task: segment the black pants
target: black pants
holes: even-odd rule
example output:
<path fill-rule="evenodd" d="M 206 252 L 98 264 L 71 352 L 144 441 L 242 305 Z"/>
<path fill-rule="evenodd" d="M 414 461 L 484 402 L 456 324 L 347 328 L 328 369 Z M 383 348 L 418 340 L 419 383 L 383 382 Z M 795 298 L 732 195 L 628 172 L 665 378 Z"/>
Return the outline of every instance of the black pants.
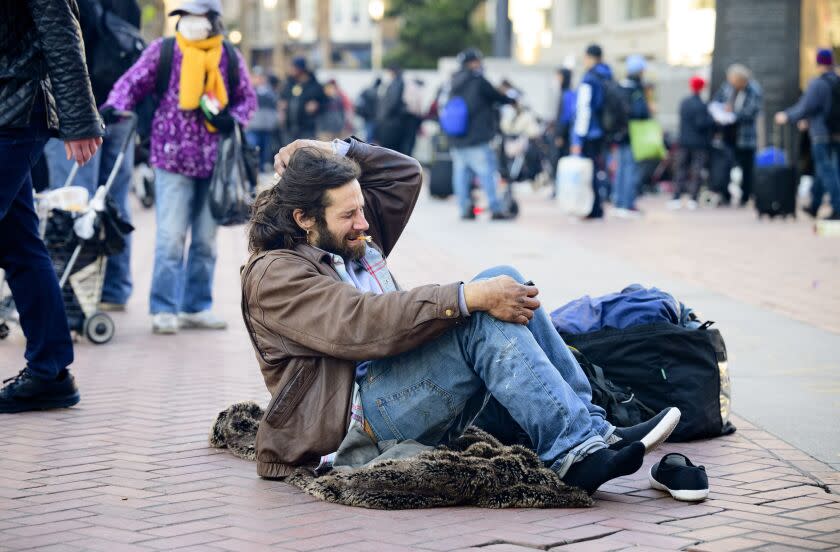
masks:
<path fill-rule="evenodd" d="M 683 193 L 688 193 L 692 200 L 696 201 L 698 197 L 702 171 L 708 161 L 709 156 L 707 148 L 681 148 L 677 151 L 676 158 L 676 182 L 677 186 L 674 195 L 674 199 L 679 199 Z"/>
<path fill-rule="evenodd" d="M 756 152 L 755 148 L 739 148 L 737 147 L 733 149 L 734 164 L 740 167 L 742 172 L 741 188 L 742 192 L 740 201 L 741 205 L 746 204 L 752 195 L 753 191 L 755 159 Z M 729 202 L 731 199 L 728 189 L 723 192 L 724 201 Z"/>
<path fill-rule="evenodd" d="M 594 198 L 592 210 L 588 216 L 590 218 L 599 218 L 603 217 L 603 213 L 600 190 L 598 183 L 598 172 L 603 169 L 603 160 L 604 142 L 601 138 L 596 140 L 584 140 L 582 144 L 581 151 L 582 156 L 593 160 L 593 175 L 592 186 L 594 193 Z"/>
<path fill-rule="evenodd" d="M 26 339 L 25 358 L 32 373 L 43 378 L 54 378 L 73 361 L 73 349 L 61 292 L 53 265 L 38 231 L 38 220 L 33 203 L 33 190 L 30 172 L 41 155 L 49 134 L 45 122 L 45 116 L 42 108 L 32 112 L 32 124 L 29 128 L 11 129 L 0 129 L 0 165 L 2 172 L 0 178 L 0 266 L 5 272 L 20 318 L 20 323 Z"/>

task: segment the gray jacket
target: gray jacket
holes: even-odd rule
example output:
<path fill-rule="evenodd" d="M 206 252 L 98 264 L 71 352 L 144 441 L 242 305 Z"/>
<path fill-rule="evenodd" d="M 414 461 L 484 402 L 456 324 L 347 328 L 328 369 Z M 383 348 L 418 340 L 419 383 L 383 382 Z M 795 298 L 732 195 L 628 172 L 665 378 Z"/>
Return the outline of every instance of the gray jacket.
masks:
<path fill-rule="evenodd" d="M 757 133 L 756 120 L 763 104 L 762 91 L 760 85 L 754 80 L 750 80 L 743 92 L 743 99 L 737 98 L 737 92 L 728 82 L 724 83 L 716 95 L 714 101 L 732 105 L 736 118 L 735 122 L 736 128 L 736 144 L 737 148 L 752 149 L 757 148 Z"/>
<path fill-rule="evenodd" d="M 809 133 L 812 143 L 828 143 L 831 139 L 831 134 L 827 125 L 827 118 L 831 109 L 832 99 L 832 85 L 840 79 L 834 72 L 829 72 L 811 80 L 805 92 L 796 104 L 784 111 L 792 124 L 807 118 L 809 129 Z"/>

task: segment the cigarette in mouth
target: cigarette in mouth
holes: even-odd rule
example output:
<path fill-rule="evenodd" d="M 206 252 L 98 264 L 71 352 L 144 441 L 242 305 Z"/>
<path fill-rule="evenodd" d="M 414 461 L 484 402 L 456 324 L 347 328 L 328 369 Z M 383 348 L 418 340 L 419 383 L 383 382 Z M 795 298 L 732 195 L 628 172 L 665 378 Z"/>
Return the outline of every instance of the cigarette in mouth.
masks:
<path fill-rule="evenodd" d="M 370 242 L 372 238 L 368 235 L 362 235 L 351 241 L 363 241 Z"/>

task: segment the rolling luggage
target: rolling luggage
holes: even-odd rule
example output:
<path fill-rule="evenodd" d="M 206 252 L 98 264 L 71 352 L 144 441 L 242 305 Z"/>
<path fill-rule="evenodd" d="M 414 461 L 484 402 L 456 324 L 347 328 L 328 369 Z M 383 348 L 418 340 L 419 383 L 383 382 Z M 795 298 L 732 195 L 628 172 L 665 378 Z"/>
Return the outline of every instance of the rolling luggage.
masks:
<path fill-rule="evenodd" d="M 797 171 L 794 165 L 789 163 L 783 149 L 776 147 L 769 147 L 764 149 L 756 155 L 756 164 L 754 182 L 754 193 L 756 210 L 759 218 L 766 215 L 773 219 L 776 215 L 784 217 L 791 216 L 796 217 L 796 197 L 798 185 Z M 778 144 L 781 130 L 777 126 L 774 130 L 774 142 Z"/>
<path fill-rule="evenodd" d="M 452 175 L 452 161 L 446 153 L 445 155 L 436 154 L 436 158 L 431 165 L 429 188 L 431 196 L 443 199 L 453 194 Z"/>

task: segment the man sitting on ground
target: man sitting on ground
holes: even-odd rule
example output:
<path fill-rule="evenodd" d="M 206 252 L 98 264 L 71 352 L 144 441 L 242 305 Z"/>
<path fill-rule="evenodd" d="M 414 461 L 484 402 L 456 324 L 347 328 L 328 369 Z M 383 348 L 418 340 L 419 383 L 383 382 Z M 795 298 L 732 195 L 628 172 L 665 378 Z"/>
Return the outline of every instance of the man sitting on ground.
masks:
<path fill-rule="evenodd" d="M 448 442 L 473 423 L 505 441 L 525 442 L 567 483 L 593 492 L 605 481 L 639 470 L 645 452 L 664 441 L 679 421 L 679 410 L 668 408 L 652 420 L 631 428 L 616 428 L 606 421 L 604 410 L 592 404 L 590 384 L 537 300 L 538 290 L 509 266 L 486 270 L 471 282 L 421 286 L 408 291 L 400 290 L 384 262 L 407 224 L 421 189 L 422 175 L 418 162 L 397 152 L 352 140 L 327 142 L 298 140 L 280 150 L 274 162 L 280 181 L 257 198 L 249 230 L 251 256 L 242 269 L 243 315 L 267 385 L 273 396 L 257 434 L 258 474 L 272 479 L 290 474 L 294 466 L 328 464 L 351 426 L 358 424 L 374 441 L 411 439 L 430 446 Z"/>

